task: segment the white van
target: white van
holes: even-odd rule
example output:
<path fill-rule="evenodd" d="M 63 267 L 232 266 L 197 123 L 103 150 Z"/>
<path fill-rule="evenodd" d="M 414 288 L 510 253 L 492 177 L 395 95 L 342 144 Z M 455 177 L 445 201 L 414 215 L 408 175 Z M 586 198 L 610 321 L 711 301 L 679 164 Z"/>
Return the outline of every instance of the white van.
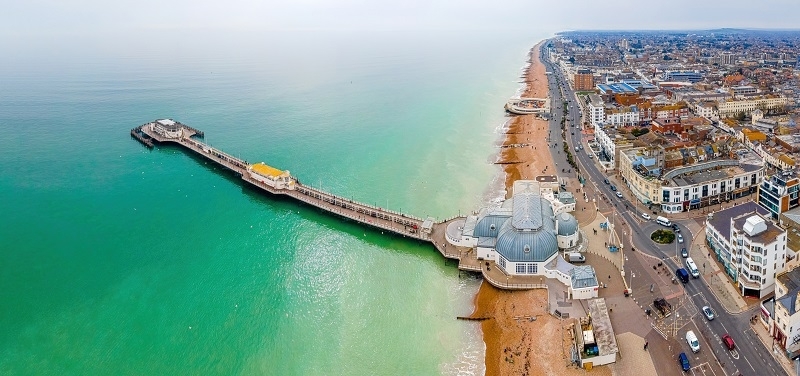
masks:
<path fill-rule="evenodd" d="M 567 254 L 567 259 L 569 262 L 576 263 L 584 263 L 585 261 L 585 256 L 580 253 L 574 252 L 572 252 Z"/>
<path fill-rule="evenodd" d="M 662 216 L 658 216 L 656 219 L 656 222 L 661 225 L 669 227 L 673 224 L 668 220 L 668 219 Z"/>
<path fill-rule="evenodd" d="M 685 261 L 687 268 L 687 269 L 694 279 L 695 278 L 699 278 L 700 274 L 698 269 L 691 257 L 687 257 Z"/>

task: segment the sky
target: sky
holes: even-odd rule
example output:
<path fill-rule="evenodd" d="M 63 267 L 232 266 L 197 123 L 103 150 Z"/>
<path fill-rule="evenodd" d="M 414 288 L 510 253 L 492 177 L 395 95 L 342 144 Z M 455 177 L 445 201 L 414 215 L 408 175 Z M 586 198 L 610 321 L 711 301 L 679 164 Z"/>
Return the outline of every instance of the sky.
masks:
<path fill-rule="evenodd" d="M 83 35 L 195 31 L 266 32 L 286 30 L 485 30 L 554 32 L 578 29 L 699 29 L 726 27 L 749 28 L 798 28 L 797 17 L 800 13 L 800 0 L 764 0 L 756 2 L 741 0 L 672 0 L 667 3 L 631 0 L 578 0 L 556 1 L 523 0 L 294 0 L 25 0 L 3 0 L 0 4 L 0 38 L 36 38 Z"/>
<path fill-rule="evenodd" d="M 743 0 L 672 0 L 667 3 L 635 0 L 366 0 L 0 0 L 0 73 L 8 67 L 18 68 L 65 62 L 67 58 L 82 57 L 88 59 L 112 57 L 160 56 L 166 54 L 214 53 L 221 55 L 243 53 L 263 48 L 268 43 L 289 43 L 298 32 L 311 37 L 311 41 L 295 48 L 307 46 L 314 43 L 313 35 L 343 33 L 344 38 L 368 37 L 379 41 L 383 38 L 413 32 L 420 38 L 473 38 L 491 35 L 496 38 L 518 37 L 526 41 L 534 41 L 567 30 L 678 30 L 724 28 L 794 29 L 799 28 L 800 0 L 761 0 L 756 3 Z"/>

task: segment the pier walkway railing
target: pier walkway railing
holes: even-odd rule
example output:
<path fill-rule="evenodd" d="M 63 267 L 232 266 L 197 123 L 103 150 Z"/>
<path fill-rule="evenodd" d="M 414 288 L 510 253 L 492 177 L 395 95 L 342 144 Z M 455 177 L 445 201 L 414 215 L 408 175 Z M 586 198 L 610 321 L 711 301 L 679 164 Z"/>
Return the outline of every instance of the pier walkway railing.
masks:
<path fill-rule="evenodd" d="M 160 143 L 172 142 L 180 145 L 241 176 L 243 180 L 260 189 L 276 195 L 286 195 L 320 209 L 381 230 L 393 232 L 399 235 L 426 241 L 431 241 L 430 234 L 423 231 L 423 220 L 417 217 L 362 203 L 326 192 L 319 189 L 304 185 L 295 179 L 295 189 L 276 189 L 262 182 L 252 178 L 248 170 L 249 162 L 243 160 L 190 137 L 201 132 L 187 127 L 189 136 L 178 138 L 166 138 L 152 131 L 146 124 L 135 129 L 131 133 L 143 134 Z"/>

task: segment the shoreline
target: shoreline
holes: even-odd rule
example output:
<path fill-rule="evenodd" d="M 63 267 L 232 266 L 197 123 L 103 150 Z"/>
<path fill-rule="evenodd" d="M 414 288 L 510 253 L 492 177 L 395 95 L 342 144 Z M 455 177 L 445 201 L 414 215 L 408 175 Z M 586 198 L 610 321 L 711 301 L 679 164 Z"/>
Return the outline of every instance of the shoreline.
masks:
<path fill-rule="evenodd" d="M 548 290 L 508 291 L 497 289 L 484 280 L 475 296 L 472 317 L 492 317 L 480 323 L 485 350 L 484 368 L 486 375 L 524 375 L 573 374 L 577 369 L 569 369 L 565 353 L 568 349 L 552 345 L 565 331 L 563 326 L 570 325 L 571 320 L 559 321 L 548 314 Z M 531 179 L 542 174 L 554 173 L 554 163 L 548 144 L 549 122 L 532 115 L 515 115 L 506 122 L 495 164 L 501 165 L 506 198 L 511 197 L 513 182 L 520 179 Z M 523 69 L 523 85 L 516 94 L 526 97 L 547 97 L 549 89 L 544 65 L 540 60 L 540 48 L 548 39 L 544 39 L 532 47 L 528 54 L 528 60 Z M 536 321 L 529 318 L 536 317 Z"/>

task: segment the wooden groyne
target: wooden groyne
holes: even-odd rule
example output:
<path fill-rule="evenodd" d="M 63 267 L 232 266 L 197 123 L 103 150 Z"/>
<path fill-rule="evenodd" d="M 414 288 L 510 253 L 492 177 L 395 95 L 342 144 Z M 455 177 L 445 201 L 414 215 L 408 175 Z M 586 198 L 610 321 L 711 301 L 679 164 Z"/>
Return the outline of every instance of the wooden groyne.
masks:
<path fill-rule="evenodd" d="M 457 318 L 458 320 L 475 321 L 483 321 L 491 319 L 491 317 L 468 317 L 458 316 Z"/>

